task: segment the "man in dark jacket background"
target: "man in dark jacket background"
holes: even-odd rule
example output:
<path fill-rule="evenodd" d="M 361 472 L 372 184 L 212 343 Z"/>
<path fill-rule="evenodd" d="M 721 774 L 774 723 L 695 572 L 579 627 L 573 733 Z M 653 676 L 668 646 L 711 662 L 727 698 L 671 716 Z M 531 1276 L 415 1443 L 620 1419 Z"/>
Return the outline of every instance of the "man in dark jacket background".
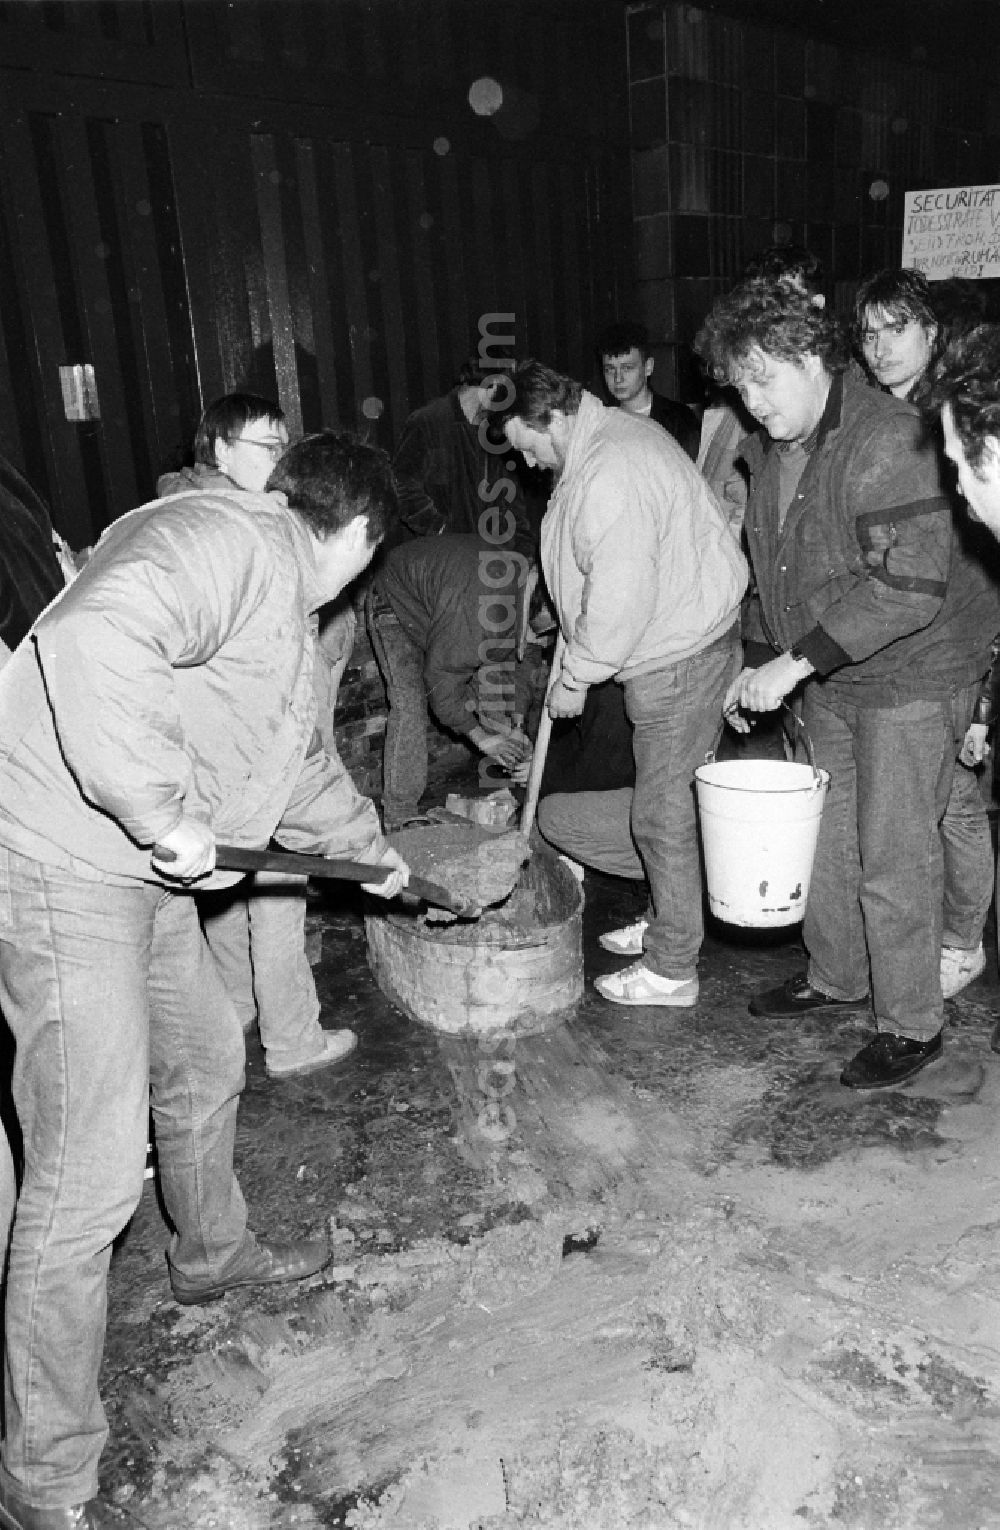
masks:
<path fill-rule="evenodd" d="M 530 754 L 531 746 L 523 728 L 529 701 L 529 678 L 522 662 L 528 615 L 531 561 L 516 551 L 499 548 L 472 534 L 415 539 L 392 548 L 374 577 L 368 603 L 369 631 L 386 687 L 389 706 L 383 766 L 383 815 L 386 828 L 398 827 L 417 815 L 428 777 L 427 706 L 440 723 L 506 771 L 515 770 Z"/>
<path fill-rule="evenodd" d="M 525 554 L 532 552 L 535 540 L 522 486 L 504 438 L 492 421 L 503 400 L 497 393 L 503 388 L 504 368 L 514 363 L 471 357 L 461 366 L 455 386 L 446 394 L 415 410 L 406 420 L 392 463 L 398 483 L 400 528 L 411 536 L 435 536 L 445 533 L 480 534 L 483 514 L 490 520 L 500 513 L 507 519 L 511 534 L 505 542 Z"/>
<path fill-rule="evenodd" d="M 650 381 L 654 368 L 654 359 L 645 326 L 627 319 L 610 326 L 598 338 L 596 350 L 608 396 L 620 407 L 628 412 L 652 419 L 674 437 L 692 460 L 697 458 L 701 426 L 693 409 L 654 390 Z"/>
<path fill-rule="evenodd" d="M 0 640 L 7 649 L 13 650 L 26 634 L 32 623 L 48 603 L 64 586 L 66 572 L 47 506 L 15 467 L 0 455 Z"/>

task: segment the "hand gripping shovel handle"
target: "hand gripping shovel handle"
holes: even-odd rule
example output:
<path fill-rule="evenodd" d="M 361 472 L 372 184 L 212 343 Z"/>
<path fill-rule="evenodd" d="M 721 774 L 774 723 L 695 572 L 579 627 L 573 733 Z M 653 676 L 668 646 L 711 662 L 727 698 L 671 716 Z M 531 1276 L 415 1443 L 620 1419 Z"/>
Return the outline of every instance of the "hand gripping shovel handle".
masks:
<path fill-rule="evenodd" d="M 291 851 L 256 850 L 221 844 L 216 844 L 216 865 L 218 869 L 249 872 L 266 871 L 364 883 L 379 883 L 385 881 L 393 868 Z M 456 896 L 440 885 L 412 875 L 406 887 L 398 896 L 398 900 L 411 905 L 424 902 L 466 917 L 475 917 L 483 911 L 479 906 Z M 171 852 L 156 845 L 153 852 L 154 858 L 166 863 L 175 858 Z"/>

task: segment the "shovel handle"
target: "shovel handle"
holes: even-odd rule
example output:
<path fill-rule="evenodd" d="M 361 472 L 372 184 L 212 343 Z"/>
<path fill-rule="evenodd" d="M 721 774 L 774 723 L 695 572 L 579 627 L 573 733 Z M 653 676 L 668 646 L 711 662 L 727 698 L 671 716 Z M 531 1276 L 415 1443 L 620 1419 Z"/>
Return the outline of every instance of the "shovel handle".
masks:
<path fill-rule="evenodd" d="M 271 871 L 294 875 L 377 884 L 385 881 L 393 868 L 378 864 L 370 864 L 291 851 L 257 850 L 223 844 L 216 844 L 216 865 L 218 869 L 248 872 Z M 400 901 L 411 904 L 424 902 L 467 917 L 474 917 L 482 912 L 479 906 L 457 897 L 444 887 L 416 876 L 411 876 L 405 889 L 398 896 Z M 177 857 L 165 847 L 154 846 L 153 857 L 165 863 Z"/>
<path fill-rule="evenodd" d="M 553 720 L 544 701 L 533 750 L 524 804 L 521 812 L 520 825 L 521 832 L 526 836 L 530 835 L 536 814 L 541 783 L 545 767 Z M 560 669 L 566 641 L 560 631 L 555 645 L 546 692 L 546 703 L 549 690 Z"/>

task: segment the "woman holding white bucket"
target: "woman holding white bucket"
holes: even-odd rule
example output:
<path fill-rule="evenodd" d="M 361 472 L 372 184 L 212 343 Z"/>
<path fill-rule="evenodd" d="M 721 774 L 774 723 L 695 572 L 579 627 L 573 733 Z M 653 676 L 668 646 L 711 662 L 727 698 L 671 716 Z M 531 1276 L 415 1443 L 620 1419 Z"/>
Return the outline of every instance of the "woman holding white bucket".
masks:
<path fill-rule="evenodd" d="M 954 763 L 951 717 L 955 690 L 973 688 L 988 664 L 992 627 L 982 633 L 960 559 L 953 562 L 952 510 L 940 482 L 937 455 L 915 407 L 871 389 L 850 361 L 846 339 L 834 318 L 786 283 L 748 280 L 715 304 L 695 344 L 717 378 L 736 387 L 746 407 L 763 428 L 746 449 L 751 486 L 745 522 L 763 630 L 776 656 L 755 670 L 744 670 L 729 689 L 725 711 L 739 725 L 741 712 L 771 711 L 803 683 L 802 711 L 818 764 L 832 775 L 820 828 L 802 934 L 810 961 L 805 973 L 754 998 L 750 1012 L 767 1017 L 874 1010 L 877 1033 L 844 1067 L 841 1082 L 864 1090 L 898 1084 L 940 1056 L 943 1011 L 939 971 L 942 912 L 942 859 L 938 826 L 948 798 Z"/>

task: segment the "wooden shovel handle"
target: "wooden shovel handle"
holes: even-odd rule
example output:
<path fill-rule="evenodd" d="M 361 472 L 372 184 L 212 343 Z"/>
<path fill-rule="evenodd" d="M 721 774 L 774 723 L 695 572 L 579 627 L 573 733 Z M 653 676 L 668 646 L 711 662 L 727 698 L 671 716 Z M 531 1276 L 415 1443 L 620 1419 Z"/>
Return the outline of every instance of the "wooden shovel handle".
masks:
<path fill-rule="evenodd" d="M 547 704 L 543 703 L 542 714 L 534 746 L 524 802 L 521 815 L 520 830 L 526 837 L 530 835 L 536 814 L 540 788 L 546 760 L 553 720 L 548 710 Z M 565 644 L 561 631 L 556 640 L 546 693 L 546 703 L 549 690 L 561 667 Z"/>

